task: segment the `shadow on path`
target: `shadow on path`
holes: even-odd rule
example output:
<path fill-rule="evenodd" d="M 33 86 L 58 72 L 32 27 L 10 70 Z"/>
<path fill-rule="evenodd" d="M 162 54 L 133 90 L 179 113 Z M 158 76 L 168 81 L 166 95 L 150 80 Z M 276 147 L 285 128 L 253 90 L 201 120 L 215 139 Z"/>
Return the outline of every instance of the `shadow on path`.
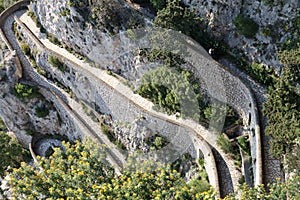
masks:
<path fill-rule="evenodd" d="M 220 189 L 220 197 L 223 198 L 227 195 L 234 192 L 233 188 L 233 184 L 231 178 L 229 169 L 226 163 L 218 151 L 217 151 L 212 147 L 211 147 L 215 158 L 219 181 Z"/>

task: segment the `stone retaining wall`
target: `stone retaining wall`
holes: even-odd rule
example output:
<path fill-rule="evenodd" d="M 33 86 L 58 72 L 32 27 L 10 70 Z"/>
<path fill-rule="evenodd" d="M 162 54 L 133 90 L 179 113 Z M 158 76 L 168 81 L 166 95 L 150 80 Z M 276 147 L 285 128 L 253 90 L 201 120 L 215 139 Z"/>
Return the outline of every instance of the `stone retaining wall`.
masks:
<path fill-rule="evenodd" d="M 258 110 L 256 99 L 250 86 L 245 83 L 240 79 L 238 74 L 232 74 L 231 70 L 212 59 L 207 53 L 198 54 L 204 49 L 191 42 L 187 42 L 189 53 L 191 56 L 187 57 L 187 60 L 192 66 L 185 66 L 192 71 L 195 76 L 203 80 L 210 96 L 228 104 L 236 110 L 242 117 L 245 125 L 244 132 L 248 132 L 250 136 L 251 153 L 253 161 L 253 168 L 255 176 L 254 179 L 254 184 L 258 185 L 263 183 L 262 162 L 261 137 Z"/>

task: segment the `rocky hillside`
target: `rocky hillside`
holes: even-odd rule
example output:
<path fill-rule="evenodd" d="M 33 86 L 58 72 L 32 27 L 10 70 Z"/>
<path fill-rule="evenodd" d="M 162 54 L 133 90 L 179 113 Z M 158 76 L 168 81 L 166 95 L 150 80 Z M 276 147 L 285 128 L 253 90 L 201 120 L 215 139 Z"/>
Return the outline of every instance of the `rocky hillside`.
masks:
<path fill-rule="evenodd" d="M 253 1 L 247 0 L 242 1 L 238 0 L 232 0 L 228 1 L 218 0 L 209 1 L 201 0 L 184 0 L 185 4 L 196 10 L 206 23 L 208 31 L 219 38 L 223 39 L 235 53 L 246 56 L 249 61 L 259 63 L 269 67 L 273 67 L 278 71 L 280 70 L 281 66 L 277 58 L 277 52 L 283 49 L 289 48 L 298 41 L 299 43 L 300 17 L 300 2 L 296 0 L 281 0 L 277 1 L 257 0 Z"/>
<path fill-rule="evenodd" d="M 27 148 L 32 141 L 32 137 L 37 135 L 37 133 L 42 135 L 51 134 L 49 135 L 59 134 L 64 135 L 70 132 L 67 124 L 62 124 L 59 119 L 58 113 L 51 103 L 46 100 L 38 91 L 37 87 L 31 87 L 24 84 L 18 83 L 20 76 L 17 72 L 17 67 L 15 57 L 14 55 L 10 55 L 0 62 L 0 112 L 0 116 L 6 124 L 8 129 L 14 133 L 21 144 Z"/>
<path fill-rule="evenodd" d="M 98 1 L 94 0 L 90 1 L 86 0 L 82 1 L 76 0 L 72 0 L 68 1 L 64 0 L 56 0 L 46 1 L 38 0 L 32 3 L 32 10 L 37 17 L 37 19 L 48 32 L 74 50 L 86 56 L 91 52 L 93 47 L 100 43 L 105 38 L 109 35 L 113 35 L 117 33 L 121 30 L 125 30 L 129 28 L 137 28 L 144 25 L 144 20 L 139 13 L 129 7 L 121 0 L 112 0 L 114 1 L 102 0 Z"/>

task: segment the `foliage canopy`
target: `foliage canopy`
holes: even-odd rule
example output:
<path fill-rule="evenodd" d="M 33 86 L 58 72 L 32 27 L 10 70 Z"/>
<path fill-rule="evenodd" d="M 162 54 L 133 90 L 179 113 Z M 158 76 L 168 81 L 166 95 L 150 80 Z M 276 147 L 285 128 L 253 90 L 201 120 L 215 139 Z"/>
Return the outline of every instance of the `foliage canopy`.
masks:
<path fill-rule="evenodd" d="M 264 105 L 263 113 L 268 119 L 268 125 L 265 131 L 267 135 L 272 136 L 270 153 L 277 158 L 283 158 L 288 155 L 292 153 L 297 148 L 298 142 L 300 138 L 300 95 L 295 86 L 295 84 L 297 81 L 297 77 L 290 68 L 284 68 L 282 75 L 274 86 L 270 87 L 268 91 L 268 101 Z M 289 167 L 294 168 L 293 165 Z"/>
<path fill-rule="evenodd" d="M 43 199 L 47 198 L 82 199 L 213 199 L 215 194 L 213 190 L 204 191 L 197 191 L 197 184 L 187 185 L 181 177 L 179 173 L 173 170 L 169 166 L 157 168 L 155 171 L 152 169 L 147 170 L 150 165 L 142 163 L 143 167 L 132 170 L 123 171 L 122 175 L 115 175 L 111 167 L 106 162 L 104 158 L 104 151 L 98 149 L 100 147 L 91 142 L 80 143 L 76 141 L 76 144 L 63 143 L 64 149 L 54 149 L 54 153 L 48 159 L 44 158 L 38 158 L 39 162 L 32 166 L 22 163 L 20 169 L 15 169 L 11 175 L 10 183 L 13 188 L 13 195 L 17 198 L 22 195 L 28 199 L 33 199 L 38 198 Z"/>
<path fill-rule="evenodd" d="M 8 166 L 13 167 L 19 167 L 20 162 L 27 158 L 28 156 L 28 151 L 23 148 L 18 142 L 15 138 L 11 138 L 8 134 L 2 131 L 0 131 L 0 153 L 1 157 L 0 162 L 0 176 L 3 176 Z"/>

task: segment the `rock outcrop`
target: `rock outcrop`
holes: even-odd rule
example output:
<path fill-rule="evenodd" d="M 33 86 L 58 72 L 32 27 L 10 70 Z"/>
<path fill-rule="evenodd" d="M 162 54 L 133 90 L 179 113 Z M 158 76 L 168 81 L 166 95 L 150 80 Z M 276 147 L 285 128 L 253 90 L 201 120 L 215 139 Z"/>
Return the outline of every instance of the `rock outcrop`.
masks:
<path fill-rule="evenodd" d="M 199 15 L 203 18 L 207 25 L 207 30 L 216 36 L 223 39 L 232 49 L 237 49 L 247 57 L 250 61 L 264 64 L 265 66 L 272 67 L 279 72 L 281 66 L 276 56 L 276 52 L 280 49 L 282 44 L 289 38 L 291 37 L 292 31 L 295 27 L 294 20 L 296 20 L 300 13 L 298 1 L 292 1 L 286 0 L 274 5 L 267 5 L 262 1 L 254 0 L 256 1 L 244 0 L 245 1 L 235 0 L 226 1 L 220 0 L 212 0 L 208 1 L 204 0 L 184 0 L 185 4 L 196 10 Z M 238 33 L 237 29 L 233 22 L 234 20 L 239 14 L 242 14 L 250 17 L 253 21 L 259 25 L 259 29 L 254 38 L 249 39 Z"/>
<path fill-rule="evenodd" d="M 65 125 L 61 124 L 58 119 L 58 114 L 55 109 L 44 97 L 40 96 L 29 100 L 24 102 L 15 96 L 14 86 L 18 83 L 19 79 L 17 72 L 18 72 L 15 59 L 17 59 L 12 55 L 5 58 L 0 73 L 1 80 L 0 81 L 0 106 L 0 116 L 3 120 L 10 131 L 14 132 L 17 138 L 22 145 L 27 148 L 32 139 L 32 137 L 35 133 L 48 134 L 61 134 L 63 135 L 67 133 Z M 36 113 L 36 109 L 45 105 L 49 112 L 48 116 L 43 117 L 38 117 Z"/>
<path fill-rule="evenodd" d="M 56 0 L 46 1 L 38 0 L 31 3 L 31 8 L 38 18 L 42 25 L 46 30 L 68 46 L 73 48 L 77 52 L 83 55 L 88 56 L 96 45 L 100 44 L 104 40 L 110 35 L 115 34 L 120 30 L 125 30 L 128 28 L 134 28 L 144 24 L 144 21 L 140 14 L 127 6 L 123 1 L 115 0 L 108 2 L 104 0 L 98 2 L 96 1 L 85 1 L 80 8 L 81 4 L 76 6 L 77 3 L 73 4 L 67 2 L 78 2 L 75 0 L 70 1 L 62 0 Z M 117 18 L 115 23 L 111 24 L 114 18 Z M 110 15 L 110 19 L 106 19 L 106 15 Z M 91 56 L 90 59 L 94 60 Z"/>

